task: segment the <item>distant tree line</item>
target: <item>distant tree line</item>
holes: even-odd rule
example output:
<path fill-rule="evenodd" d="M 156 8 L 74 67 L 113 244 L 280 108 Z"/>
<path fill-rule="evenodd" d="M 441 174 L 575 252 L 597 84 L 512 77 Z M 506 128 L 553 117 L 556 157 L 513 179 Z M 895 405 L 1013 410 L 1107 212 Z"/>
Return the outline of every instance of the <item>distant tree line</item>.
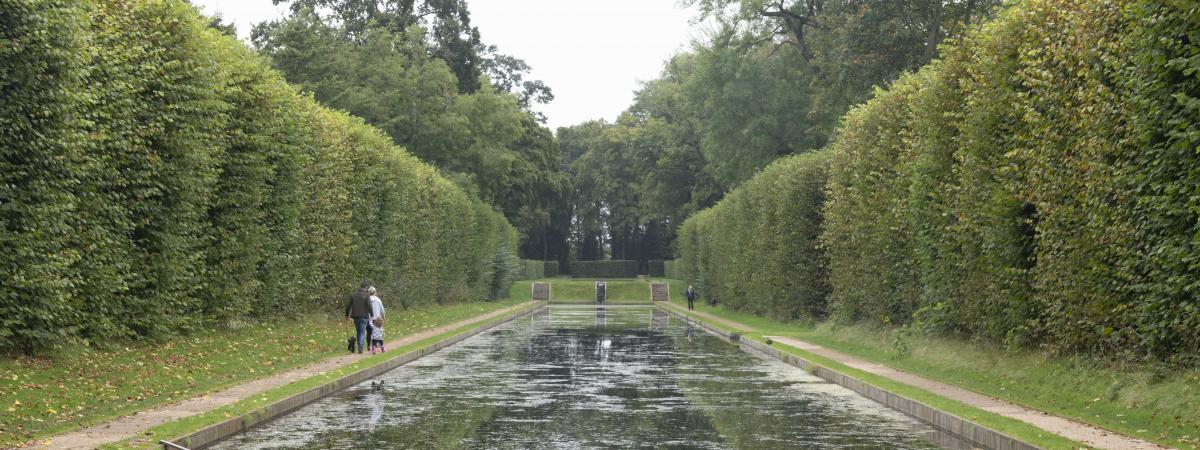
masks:
<path fill-rule="evenodd" d="M 574 188 L 567 213 L 560 216 L 559 226 L 570 226 L 571 257 L 580 260 L 609 258 L 642 260 L 670 259 L 676 251 L 677 229 L 687 217 L 710 206 L 776 159 L 825 147 L 849 107 L 872 97 L 872 86 L 883 84 L 934 59 L 941 41 L 962 33 L 967 24 L 991 13 L 998 1 L 888 0 L 820 0 L 766 1 L 694 0 L 709 30 L 706 36 L 667 62 L 660 77 L 642 85 L 632 106 L 612 123 L 591 122 L 558 130 L 561 152 Z"/>

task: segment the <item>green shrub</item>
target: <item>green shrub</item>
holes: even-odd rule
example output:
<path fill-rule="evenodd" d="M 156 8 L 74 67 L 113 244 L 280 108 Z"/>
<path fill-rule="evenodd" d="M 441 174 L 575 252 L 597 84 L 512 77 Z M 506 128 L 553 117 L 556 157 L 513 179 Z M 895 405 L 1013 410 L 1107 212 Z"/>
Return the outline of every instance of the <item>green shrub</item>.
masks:
<path fill-rule="evenodd" d="M 516 275 L 516 233 L 499 212 L 473 198 L 358 119 L 322 107 L 292 87 L 243 44 L 208 27 L 191 6 L 182 1 L 0 1 L 0 136 L 0 266 L 3 270 L 0 286 L 0 349 L 26 351 L 76 341 L 147 337 L 315 310 L 340 311 L 344 296 L 361 279 L 370 279 L 390 302 L 406 305 L 494 298 L 505 293 Z"/>
<path fill-rule="evenodd" d="M 490 280 L 485 286 L 490 286 L 490 290 L 486 293 L 488 298 L 493 300 L 507 297 L 514 282 L 520 279 L 521 264 L 517 254 L 517 231 L 515 227 L 511 226 L 503 216 L 489 209 L 489 213 L 485 217 L 490 223 L 490 227 L 479 231 L 478 236 L 497 236 L 492 245 L 480 247 L 485 250 L 490 249 L 491 257 L 490 265 L 491 269 Z M 479 202 L 478 206 L 487 206 Z"/>
<path fill-rule="evenodd" d="M 1020 29 L 1010 12 L 944 51 L 943 60 L 902 78 L 847 115 L 841 135 L 829 146 L 834 153 L 822 240 L 831 258 L 830 307 L 841 320 L 866 320 L 887 324 L 906 324 L 918 315 L 923 326 L 945 332 L 1004 339 L 1009 332 L 1028 326 L 1037 309 L 1030 298 L 1029 268 L 1033 236 L 1029 232 L 1033 211 L 1016 190 L 1023 185 L 1022 171 L 1008 165 L 1013 149 L 1020 147 L 1017 111 L 1010 107 L 1021 99 L 1014 85 Z"/>
<path fill-rule="evenodd" d="M 822 318 L 826 313 L 827 277 L 827 260 L 818 245 L 824 189 L 829 157 L 828 152 L 816 152 L 782 159 L 771 164 L 758 175 L 729 194 L 717 205 L 689 219 L 682 225 L 679 240 L 681 259 L 676 262 L 684 280 L 695 287 L 700 295 L 708 301 L 720 301 L 736 309 L 786 320 Z"/>
<path fill-rule="evenodd" d="M 683 279 L 683 276 L 679 269 L 678 260 L 667 260 L 663 262 L 664 268 L 662 276 L 668 279 Z"/>
<path fill-rule="evenodd" d="M 86 171 L 86 133 L 83 128 L 86 118 L 76 112 L 89 101 L 83 86 L 89 59 L 81 8 L 72 1 L 1 0 L 0 9 L 0 61 L 0 249 L 0 341 L 0 348 L 28 350 L 32 346 L 76 336 L 83 323 L 78 284 L 85 274 L 79 270 L 84 258 L 73 236 L 79 228 L 77 190 L 72 189 Z M 107 237 L 107 230 L 97 230 L 96 235 Z"/>
<path fill-rule="evenodd" d="M 831 307 L 846 319 L 899 324 L 918 319 L 923 328 L 1010 343 L 1029 343 L 1041 339 L 1048 299 L 1067 290 L 1039 291 L 1038 280 L 1052 274 L 1079 276 L 1087 272 L 1086 267 L 1051 267 L 1049 256 L 1072 247 L 1093 257 L 1103 242 L 1081 238 L 1094 230 L 1078 220 L 1085 206 L 1068 197 L 1104 186 L 1104 170 L 1081 171 L 1084 158 L 1069 157 L 1075 141 L 1058 136 L 1087 136 L 1088 130 L 1112 129 L 1063 117 L 1041 124 L 1048 106 L 1060 101 L 1054 97 L 1086 75 L 1081 71 L 1051 74 L 1048 65 L 1028 61 L 1047 49 L 1042 43 L 1059 39 L 1037 35 L 1039 25 L 1064 27 L 1088 8 L 1032 1 L 1007 10 L 999 18 L 944 49 L 943 60 L 905 77 L 847 116 L 843 133 L 830 145 L 834 152 L 823 239 L 831 258 Z M 1065 242 L 1049 243 L 1055 236 L 1070 237 Z M 1082 127 L 1066 134 L 1064 130 L 1082 123 Z"/>
<path fill-rule="evenodd" d="M 1200 42 L 1195 38 L 1200 31 L 1196 1 L 1166 2 L 1140 0 L 1128 2 L 1129 30 L 1122 30 L 1127 51 L 1121 54 L 1109 50 L 1112 40 L 1096 46 L 1108 70 L 1117 72 L 1117 90 L 1128 95 L 1128 112 L 1118 111 L 1125 119 L 1113 125 L 1125 125 L 1132 140 L 1118 147 L 1116 169 L 1123 207 L 1118 210 L 1106 243 L 1118 237 L 1122 242 L 1112 275 L 1102 287 L 1119 286 L 1125 301 L 1091 309 L 1092 317 L 1120 317 L 1094 331 L 1108 342 L 1101 342 L 1107 347 L 1145 349 L 1155 355 L 1200 358 L 1200 174 L 1200 129 L 1196 128 L 1200 110 Z M 1105 108 L 1089 114 L 1092 123 L 1114 115 Z"/>
<path fill-rule="evenodd" d="M 634 278 L 638 276 L 639 262 L 632 260 L 603 260 L 599 261 L 577 261 L 572 264 L 571 269 L 571 276 L 578 278 Z"/>
<path fill-rule="evenodd" d="M 644 273 L 651 277 L 658 277 L 660 278 L 665 276 L 665 261 L 661 260 L 648 260 L 646 263 L 646 269 Z"/>
<path fill-rule="evenodd" d="M 780 187 L 781 182 L 812 178 L 805 165 L 767 169 L 712 208 L 698 213 L 680 225 L 678 262 L 666 266 L 700 289 L 702 295 L 746 311 L 786 318 L 819 315 L 819 310 L 781 308 L 770 293 L 795 291 L 818 264 L 776 264 L 777 254 L 808 248 L 803 235 L 774 239 L 788 223 L 795 229 L 820 228 L 820 249 L 828 256 L 828 313 L 843 320 L 916 325 L 915 329 L 962 336 L 1009 346 L 1038 346 L 1052 350 L 1194 362 L 1200 353 L 1200 137 L 1195 121 L 1200 115 L 1200 49 L 1195 2 L 1029 0 L 1013 5 L 995 19 L 942 48 L 942 59 L 903 77 L 846 116 L 839 134 L 828 147 L 829 171 L 823 207 L 824 218 L 792 213 L 776 217 L 769 212 L 797 190 Z"/>
<path fill-rule="evenodd" d="M 522 266 L 522 271 L 519 280 L 532 280 L 541 279 L 546 277 L 545 270 L 547 266 L 546 261 L 521 259 L 520 262 Z"/>
<path fill-rule="evenodd" d="M 545 261 L 544 264 L 543 273 L 544 277 L 555 277 L 559 276 L 560 272 L 560 268 L 559 261 Z"/>
<path fill-rule="evenodd" d="M 831 291 L 828 302 L 832 313 L 841 320 L 873 320 L 886 323 L 906 322 L 915 310 L 919 290 L 911 239 L 914 231 L 905 216 L 908 206 L 909 181 L 900 170 L 902 165 L 912 155 L 904 141 L 893 137 L 912 133 L 910 101 L 919 88 L 913 77 L 904 77 L 889 90 L 877 92 L 874 100 L 851 111 L 844 119 L 842 132 L 830 146 L 833 157 L 829 172 L 828 199 L 824 206 L 825 223 L 821 241 L 828 254 Z"/>

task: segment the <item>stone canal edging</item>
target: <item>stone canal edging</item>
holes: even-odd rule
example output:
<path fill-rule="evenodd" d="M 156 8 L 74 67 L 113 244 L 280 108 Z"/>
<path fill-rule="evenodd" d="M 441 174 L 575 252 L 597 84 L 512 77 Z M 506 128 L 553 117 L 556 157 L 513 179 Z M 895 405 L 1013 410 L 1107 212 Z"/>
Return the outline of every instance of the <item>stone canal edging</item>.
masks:
<path fill-rule="evenodd" d="M 500 325 L 534 313 L 548 306 L 540 304 L 511 313 L 450 337 L 324 384 L 247 413 L 201 429 L 172 441 L 180 446 L 190 449 L 199 449 L 213 444 L 223 439 L 279 417 L 329 395 L 377 376 Z"/>
<path fill-rule="evenodd" d="M 952 434 L 983 448 L 995 450 L 1037 450 L 1038 447 L 949 413 L 945 412 L 837 371 L 813 363 L 794 355 L 753 340 L 741 339 L 739 333 L 731 333 L 711 325 L 699 318 L 687 316 L 669 307 L 656 306 L 657 308 L 677 317 L 693 322 L 706 331 L 730 342 L 736 342 L 742 349 L 764 354 L 811 373 L 821 378 L 849 389 L 863 396 L 929 424 L 941 430 Z"/>

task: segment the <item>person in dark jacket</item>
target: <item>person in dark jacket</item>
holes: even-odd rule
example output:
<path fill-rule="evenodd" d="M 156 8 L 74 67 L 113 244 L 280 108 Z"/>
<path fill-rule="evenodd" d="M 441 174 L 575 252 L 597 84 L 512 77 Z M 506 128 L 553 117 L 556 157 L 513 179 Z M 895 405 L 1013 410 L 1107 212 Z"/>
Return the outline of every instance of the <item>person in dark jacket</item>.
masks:
<path fill-rule="evenodd" d="M 367 330 L 371 314 L 369 284 L 366 280 L 362 281 L 358 290 L 350 295 L 345 310 L 346 319 L 353 319 L 356 330 L 357 342 L 357 350 L 360 355 L 366 346 L 368 337 Z"/>
<path fill-rule="evenodd" d="M 688 310 L 694 310 L 694 302 L 697 296 L 696 292 L 693 287 L 689 285 L 686 292 L 686 296 L 688 303 Z"/>

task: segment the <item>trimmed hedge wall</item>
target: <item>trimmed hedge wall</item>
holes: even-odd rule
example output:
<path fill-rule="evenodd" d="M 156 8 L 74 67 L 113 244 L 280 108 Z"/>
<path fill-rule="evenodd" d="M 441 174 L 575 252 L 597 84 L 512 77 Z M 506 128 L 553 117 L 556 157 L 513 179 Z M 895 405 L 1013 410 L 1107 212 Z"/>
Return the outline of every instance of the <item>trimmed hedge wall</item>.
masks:
<path fill-rule="evenodd" d="M 658 277 L 660 278 L 665 276 L 665 270 L 664 265 L 665 261 L 661 260 L 648 260 L 646 263 L 646 267 L 645 274 L 651 277 Z"/>
<path fill-rule="evenodd" d="M 1172 134 L 1195 125 L 1196 108 L 1177 108 L 1197 86 L 1182 57 L 1194 57 L 1199 47 L 1174 48 L 1181 53 L 1172 59 L 1161 46 L 1189 33 L 1181 11 L 1149 3 L 1028 1 L 946 51 L 942 62 L 901 80 L 875 100 L 850 114 L 837 142 L 825 239 L 834 266 L 832 305 L 845 317 L 895 323 L 917 322 L 920 327 L 1015 345 L 1041 345 L 1065 351 L 1150 353 L 1159 357 L 1200 352 L 1199 265 L 1184 262 L 1197 260 L 1197 168 L 1196 133 Z M 1173 16 L 1180 28 L 1161 28 Z"/>
<path fill-rule="evenodd" d="M 559 261 L 545 261 L 544 264 L 543 275 L 550 278 L 559 276 L 560 272 L 560 265 Z"/>
<path fill-rule="evenodd" d="M 721 302 L 736 309 L 785 320 L 821 318 L 825 315 L 827 291 L 826 259 L 818 244 L 825 181 L 829 158 L 828 151 L 783 158 L 773 163 L 759 174 L 730 193 L 712 208 L 699 212 L 681 225 L 678 243 L 682 257 L 675 264 L 683 280 L 694 286 L 702 298 L 709 302 Z"/>
<path fill-rule="evenodd" d="M 546 265 L 544 261 L 536 260 L 531 260 L 521 259 L 520 262 L 522 270 L 518 280 L 535 280 L 545 278 L 545 269 Z"/>
<path fill-rule="evenodd" d="M 571 264 L 571 276 L 578 278 L 636 278 L 639 274 L 639 263 L 635 260 L 601 260 L 599 261 L 577 261 Z"/>
<path fill-rule="evenodd" d="M 830 164 L 819 247 L 828 255 L 828 310 L 837 319 L 913 325 L 921 330 L 959 335 L 1009 345 L 1194 362 L 1200 352 L 1200 169 L 1200 77 L 1200 21 L 1196 21 L 1195 2 L 1026 0 L 943 50 L 941 60 L 901 79 L 846 116 L 841 131 L 829 147 Z M 680 270 L 709 294 L 741 309 L 780 316 L 821 315 L 820 303 L 813 299 L 810 309 L 782 309 L 763 292 L 784 293 L 782 273 L 815 283 L 812 274 L 824 271 L 820 259 L 775 263 L 771 252 L 809 248 L 807 235 L 767 241 L 781 230 L 811 230 L 820 209 L 789 217 L 770 214 L 795 190 L 752 195 L 759 186 L 816 176 L 810 165 L 770 168 L 712 209 L 700 212 L 682 225 Z"/>
<path fill-rule="evenodd" d="M 514 275 L 516 232 L 498 212 L 474 199 L 358 119 L 322 107 L 292 87 L 243 44 L 212 29 L 185 1 L 70 1 L 0 0 L 0 77 L 0 300 L 0 349 L 30 351 L 50 345 L 113 338 L 153 337 L 312 310 L 340 311 L 344 296 L 361 278 L 371 279 L 388 300 L 404 306 L 494 297 L 507 291 Z"/>
<path fill-rule="evenodd" d="M 679 280 L 683 280 L 684 276 L 680 270 L 679 260 L 668 260 L 664 262 L 664 272 L 663 277 L 670 279 Z"/>

